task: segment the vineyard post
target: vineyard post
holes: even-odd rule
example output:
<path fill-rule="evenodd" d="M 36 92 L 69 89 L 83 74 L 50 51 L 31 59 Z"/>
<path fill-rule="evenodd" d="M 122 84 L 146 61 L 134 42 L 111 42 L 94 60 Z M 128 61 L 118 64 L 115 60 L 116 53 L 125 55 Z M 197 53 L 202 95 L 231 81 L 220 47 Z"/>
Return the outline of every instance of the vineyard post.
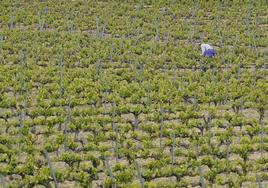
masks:
<path fill-rule="evenodd" d="M 3 37 L 4 36 L 0 35 L 0 54 L 2 54 L 3 50 Z"/>
<path fill-rule="evenodd" d="M 109 92 L 108 89 L 108 85 L 107 72 L 105 70 L 105 92 L 108 97 Z"/>
<path fill-rule="evenodd" d="M 184 30 L 185 27 L 184 27 L 186 24 L 185 25 L 186 21 L 186 16 L 183 16 L 182 19 L 181 24 L 181 28 L 183 32 Z"/>
<path fill-rule="evenodd" d="M 254 43 L 254 47 L 256 55 L 256 58 L 258 58 L 258 50 L 256 45 L 256 41 L 255 36 L 253 31 L 252 33 L 252 38 Z"/>
<path fill-rule="evenodd" d="M 211 70 L 210 79 L 211 82 L 214 82 L 214 77 L 215 71 L 214 66 L 210 67 Z"/>
<path fill-rule="evenodd" d="M 177 89 L 176 79 L 177 81 L 177 73 L 175 65 L 172 69 L 173 69 L 173 77 L 172 82 L 173 80 L 173 84 Z"/>
<path fill-rule="evenodd" d="M 245 107 L 244 106 L 245 100 L 244 102 L 244 97 L 243 95 L 241 101 L 241 105 L 238 110 L 239 112 L 240 110 L 241 116 L 243 116 L 244 109 Z M 240 131 L 242 131 L 242 127 L 244 126 L 244 122 L 243 119 L 240 125 Z"/>
<path fill-rule="evenodd" d="M 189 23 L 190 23 L 189 34 L 188 32 L 190 43 L 193 44 L 193 32 L 194 34 L 193 27 L 194 17 L 195 11 L 193 6 L 195 5 L 191 5 L 191 10 L 190 8 L 191 12 L 191 17 Z"/>
<path fill-rule="evenodd" d="M 164 34 L 165 41 L 165 45 L 167 45 L 169 41 L 169 34 L 166 30 Z"/>
<path fill-rule="evenodd" d="M 1 174 L 0 173 L 1 179 L 1 183 L 3 188 L 6 188 L 5 177 Z"/>
<path fill-rule="evenodd" d="M 150 101 L 150 79 L 147 84 L 147 90 L 146 88 L 147 92 L 146 91 L 147 95 L 146 93 L 147 96 L 147 106 L 150 106 L 151 102 Z"/>
<path fill-rule="evenodd" d="M 214 16 L 213 29 L 214 33 L 218 32 L 217 31 L 217 23 L 216 16 Z"/>
<path fill-rule="evenodd" d="M 135 63 L 133 63 L 134 74 L 134 78 L 133 78 L 136 83 L 137 77 L 137 68 Z"/>
<path fill-rule="evenodd" d="M 138 118 L 139 114 L 140 113 L 134 113 L 134 130 L 138 130 L 139 120 Z"/>
<path fill-rule="evenodd" d="M 263 156 L 263 152 L 264 140 L 264 121 L 261 120 L 260 122 L 261 128 L 261 141 L 260 146 L 261 158 Z"/>
<path fill-rule="evenodd" d="M 143 81 L 142 73 L 143 71 L 143 65 L 144 64 L 140 63 L 140 83 L 144 82 Z"/>
<path fill-rule="evenodd" d="M 194 94 L 194 111 L 197 111 L 197 105 L 198 103 L 197 100 L 198 102 L 197 98 L 196 91 Z"/>
<path fill-rule="evenodd" d="M 106 28 L 106 26 L 104 22 L 102 29 L 102 32 L 101 37 L 103 38 L 105 34 Z"/>
<path fill-rule="evenodd" d="M 11 10 L 10 13 L 11 11 L 10 16 L 10 25 L 9 23 L 10 27 L 9 25 L 11 31 L 12 30 L 14 29 L 14 20 L 13 11 L 11 8 Z"/>
<path fill-rule="evenodd" d="M 96 34 L 98 38 L 99 36 L 99 31 L 100 33 L 99 28 L 99 20 L 97 16 L 96 17 Z"/>
<path fill-rule="evenodd" d="M 264 69 L 267 69 L 266 54 L 266 50 L 267 50 L 265 47 L 263 56 L 264 62 L 263 61 L 264 64 Z"/>
<path fill-rule="evenodd" d="M 115 148 L 116 146 L 115 150 L 116 158 L 116 162 L 118 162 L 118 145 L 119 139 L 118 128 L 118 124 L 115 124 L 116 138 L 116 143 Z"/>
<path fill-rule="evenodd" d="M 67 148 L 66 143 L 68 135 L 68 121 L 69 123 L 71 118 L 71 114 L 70 110 L 71 112 L 70 99 L 69 102 L 67 109 L 67 116 L 65 116 L 64 123 L 64 133 L 63 131 L 64 135 L 64 149 L 66 152 Z"/>
<path fill-rule="evenodd" d="M 230 149 L 230 141 L 228 137 L 226 145 L 226 173 L 229 174 L 229 159 L 230 153 L 229 155 Z"/>
<path fill-rule="evenodd" d="M 250 9 L 249 5 L 247 5 L 247 9 L 246 20 L 246 34 L 248 37 L 249 33 L 250 27 L 249 29 L 250 20 L 249 22 L 250 16 Z"/>
<path fill-rule="evenodd" d="M 123 34 L 120 41 L 119 42 L 119 47 L 120 51 L 119 49 L 119 55 L 122 55 L 123 54 L 124 46 L 123 40 L 125 39 L 125 35 Z M 120 58 L 120 62 L 123 63 L 124 61 L 124 60 Z"/>
<path fill-rule="evenodd" d="M 258 24 L 259 26 L 258 19 L 259 14 L 258 10 L 255 11 L 257 11 L 254 18 L 254 23 L 255 29 L 258 29 Z M 255 0 L 254 1 L 255 3 Z M 254 6 L 255 6 L 255 5 L 254 4 Z"/>
<path fill-rule="evenodd" d="M 141 0 L 141 9 L 145 8 L 144 7 L 144 0 Z"/>
<path fill-rule="evenodd" d="M 60 59 L 60 91 L 59 89 L 60 96 L 60 100 L 62 97 L 62 80 L 63 72 L 62 74 L 63 60 L 63 49 L 61 50 Z"/>
<path fill-rule="evenodd" d="M 77 128 L 75 129 L 74 142 L 75 142 L 79 141 L 78 137 L 79 133 L 79 128 Z"/>
<path fill-rule="evenodd" d="M 125 21 L 127 34 L 127 37 L 129 37 L 129 24 L 128 17 L 126 15 Z"/>
<path fill-rule="evenodd" d="M 67 117 L 65 117 L 64 120 L 64 130 L 63 131 L 64 137 L 63 141 L 64 145 L 64 150 L 67 151 L 67 146 L 66 145 L 68 132 L 67 131 Z"/>
<path fill-rule="evenodd" d="M 46 149 L 44 150 L 45 156 L 46 158 L 48 163 L 51 175 L 53 178 L 55 186 L 55 188 L 59 188 L 56 178 L 54 169 L 53 168 L 52 162 L 50 160 L 47 150 Z"/>
<path fill-rule="evenodd" d="M 256 177 L 256 179 L 258 187 L 259 188 L 263 188 L 263 186 L 261 182 L 260 178 L 257 174 Z"/>
<path fill-rule="evenodd" d="M 224 44 L 223 41 L 223 37 L 220 29 L 221 23 L 220 24 L 221 20 L 221 19 L 220 15 L 218 15 L 218 36 L 220 39 L 220 48 L 222 48 Z M 217 14 L 219 14 L 219 13 L 217 10 Z"/>
<path fill-rule="evenodd" d="M 23 132 L 22 134 L 23 129 L 22 131 L 23 127 L 22 128 L 23 124 L 22 126 L 23 122 L 23 111 L 24 110 L 20 109 L 20 118 L 19 116 L 20 127 L 19 142 L 19 153 L 18 157 L 20 161 L 21 155 L 22 150 L 21 152 L 22 148 L 22 146 L 21 146 L 23 142 Z"/>
<path fill-rule="evenodd" d="M 44 12 L 47 17 L 48 12 L 48 8 L 47 5 L 44 9 Z"/>
<path fill-rule="evenodd" d="M 198 142 L 200 138 L 198 136 L 196 139 L 197 141 L 195 145 L 194 146 L 195 152 L 197 157 L 201 156 L 200 155 L 200 151 L 199 144 Z M 203 137 L 203 132 L 202 135 Z"/>
<path fill-rule="evenodd" d="M 141 188 L 144 188 L 144 179 L 142 177 L 141 171 L 137 161 L 136 160 L 134 161 L 138 176 L 139 180 L 140 180 Z"/>
<path fill-rule="evenodd" d="M 98 59 L 95 63 L 95 68 L 96 78 L 99 74 L 99 61 Z"/>
<path fill-rule="evenodd" d="M 245 101 L 244 100 L 244 96 L 242 96 L 241 107 L 241 113 L 245 112 L 244 111 L 244 105 Z"/>
<path fill-rule="evenodd" d="M 209 134 L 209 138 L 208 142 L 210 149 L 211 147 L 211 138 L 212 136 L 211 133 L 212 135 L 211 130 L 211 120 L 212 122 L 211 118 L 212 119 L 210 114 L 209 114 L 207 123 Z"/>
<path fill-rule="evenodd" d="M 38 12 L 39 22 L 39 32 L 41 33 L 43 30 L 45 26 L 45 20 L 40 18 L 42 17 L 41 16 L 40 12 Z"/>
<path fill-rule="evenodd" d="M 141 30 L 139 29 L 137 29 L 137 33 L 135 37 L 134 44 L 135 45 L 136 45 L 139 39 L 140 33 L 141 35 Z"/>
<path fill-rule="evenodd" d="M 217 28 L 218 32 L 220 31 L 220 27 L 222 26 L 221 14 L 220 14 L 222 10 L 222 5 L 220 1 L 219 2 L 217 6 L 216 11 L 216 12 L 218 24 L 218 30 Z"/>
<path fill-rule="evenodd" d="M 202 188 L 206 188 L 204 179 L 201 166 L 199 166 L 198 171 L 198 175 L 199 173 L 200 180 L 199 180 Z"/>
<path fill-rule="evenodd" d="M 235 50 L 237 46 L 238 37 L 236 33 L 235 39 L 232 50 L 232 55 L 235 56 Z M 239 58 L 239 57 L 238 56 L 238 58 Z"/>
<path fill-rule="evenodd" d="M 190 21 L 189 36 L 189 40 L 191 41 L 188 41 L 192 44 L 192 48 L 194 48 L 194 44 L 193 40 L 194 30 L 193 26 L 195 21 L 194 16 L 195 18 L 195 11 L 194 7 L 190 8 L 192 9 Z M 192 6 L 194 6 L 193 4 Z"/>
<path fill-rule="evenodd" d="M 70 15 L 71 16 L 67 16 L 67 31 L 70 33 L 72 33 L 73 29 L 73 23 L 71 19 L 72 16 Z"/>
<path fill-rule="evenodd" d="M 116 114 L 115 107 L 116 109 L 116 104 L 117 103 L 113 102 L 112 107 L 113 110 L 112 115 L 112 130 L 115 131 L 115 118 Z"/>
<path fill-rule="evenodd" d="M 18 157 L 20 161 L 23 140 L 23 111 L 24 105 L 20 105 L 20 115 L 19 119 L 20 125 L 19 142 L 19 152 Z M 20 94 L 22 97 L 23 93 L 23 88 L 25 84 L 24 83 L 23 73 L 24 63 L 24 57 L 23 57 L 24 55 L 22 49 L 20 52 L 20 76 L 19 74 L 20 80 Z"/>
<path fill-rule="evenodd" d="M 222 35 L 221 36 L 219 32 L 220 38 L 220 47 L 221 49 L 224 45 L 224 43 Z"/>
<path fill-rule="evenodd" d="M 26 86 L 24 98 L 24 105 L 26 109 L 28 105 L 28 101 L 27 101 L 29 94 L 29 89 L 27 85 L 26 83 Z M 26 115 L 26 111 L 24 114 L 24 119 L 23 119 L 25 122 Z"/>
<path fill-rule="evenodd" d="M 161 120 L 160 125 L 160 148 L 162 148 L 162 144 L 163 130 L 163 110 L 161 106 L 160 108 L 160 116 Z"/>
<path fill-rule="evenodd" d="M 112 44 L 111 47 L 111 49 L 109 57 L 111 62 L 112 62 L 113 58 L 114 50 L 114 44 Z"/>
<path fill-rule="evenodd" d="M 137 6 L 135 10 L 135 14 L 132 19 L 132 21 L 134 28 L 133 29 L 133 33 L 135 33 L 136 29 L 136 22 L 139 9 L 138 6 Z"/>
<path fill-rule="evenodd" d="M 5 60 L 3 54 L 3 42 L 4 44 L 3 38 L 4 38 L 1 34 L 0 37 L 0 53 L 1 55 L 2 53 L 1 58 L 5 64 Z"/>
<path fill-rule="evenodd" d="M 112 113 L 112 129 L 114 133 L 115 131 L 116 136 L 115 147 L 115 152 L 116 160 L 118 163 L 118 138 L 119 140 L 118 135 L 118 126 L 115 122 L 116 110 L 115 112 L 116 108 L 116 104 L 117 103 L 113 102 L 112 107 L 113 112 Z"/>
<path fill-rule="evenodd" d="M 115 180 L 111 167 L 109 163 L 109 159 L 108 161 L 107 157 L 105 157 L 106 165 L 106 167 L 108 171 L 110 178 L 111 176 L 112 182 L 112 188 L 116 188 Z"/>
<path fill-rule="evenodd" d="M 253 86 L 255 89 L 257 78 L 257 69 L 256 71 L 257 67 L 255 63 L 254 65 L 253 76 L 252 74 L 253 78 Z"/>
<path fill-rule="evenodd" d="M 73 24 L 70 20 L 67 21 L 68 29 L 69 33 L 73 33 L 72 32 L 73 28 L 72 30 Z"/>
<path fill-rule="evenodd" d="M 226 104 L 228 102 L 229 94 L 229 82 L 228 69 L 228 65 L 226 65 L 226 70 L 227 68 L 226 73 L 226 78 L 225 76 L 226 85 L 225 83 L 226 87 L 225 99 L 226 101 L 225 100 Z"/>
<path fill-rule="evenodd" d="M 193 24 L 191 23 L 190 22 L 191 26 L 190 24 L 189 35 L 189 40 L 191 41 L 188 41 L 192 44 L 192 48 L 194 51 L 194 43 L 193 39 L 194 31 Z"/>
<path fill-rule="evenodd" d="M 24 55 L 22 49 L 20 52 L 20 74 L 19 72 L 20 76 L 20 82 L 21 86 L 20 91 L 20 95 L 24 94 L 23 93 L 23 87 L 24 81 L 23 76 L 24 62 Z"/>
<path fill-rule="evenodd" d="M 100 61 L 99 70 L 100 85 L 99 95 L 100 99 L 99 98 L 100 102 L 100 107 L 102 105 L 103 101 L 103 96 L 101 95 L 103 95 L 102 91 L 103 87 L 102 74 L 102 61 Z"/>
<path fill-rule="evenodd" d="M 26 67 L 27 67 L 28 55 L 28 49 L 26 47 L 24 58 L 24 62 Z"/>
<path fill-rule="evenodd" d="M 158 21 L 156 17 L 154 19 L 154 23 L 155 37 L 155 43 L 159 40 L 159 36 L 158 33 L 159 35 L 158 30 Z"/>
<path fill-rule="evenodd" d="M 240 79 L 241 71 L 241 63 L 239 63 L 238 66 L 238 70 L 237 74 L 238 78 L 238 82 L 240 83 Z"/>
<path fill-rule="evenodd" d="M 175 142 L 175 135 L 173 131 L 172 135 L 172 139 L 171 152 L 171 162 L 173 168 L 174 162 L 174 156 Z"/>

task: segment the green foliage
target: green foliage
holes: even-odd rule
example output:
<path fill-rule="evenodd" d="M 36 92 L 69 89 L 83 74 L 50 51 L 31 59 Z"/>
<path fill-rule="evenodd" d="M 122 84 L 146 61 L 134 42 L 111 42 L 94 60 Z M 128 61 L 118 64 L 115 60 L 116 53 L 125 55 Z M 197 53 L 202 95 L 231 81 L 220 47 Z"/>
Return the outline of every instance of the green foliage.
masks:
<path fill-rule="evenodd" d="M 207 187 L 242 187 L 244 182 L 250 182 L 251 187 L 257 185 L 251 174 L 258 174 L 261 181 L 267 180 L 267 154 L 268 148 L 266 134 L 267 130 L 267 98 L 268 94 L 267 73 L 267 6 L 264 1 L 194 1 L 131 1 L 126 2 L 108 1 L 81 1 L 25 2 L 2 0 L 0 8 L 0 162 L 1 187 L 5 182 L 7 187 L 32 187 L 40 185 L 51 188 L 54 180 L 41 151 L 46 150 L 49 154 L 57 181 L 63 187 L 70 183 L 76 187 L 123 187 L 140 187 L 134 162 L 138 160 L 145 187 L 195 187 L 199 185 L 194 178 L 199 177 L 198 168 L 202 166 L 202 175 Z M 216 56 L 210 59 L 199 55 L 202 42 L 211 44 L 215 48 Z M 113 177 L 107 172 L 106 159 L 110 161 Z"/>

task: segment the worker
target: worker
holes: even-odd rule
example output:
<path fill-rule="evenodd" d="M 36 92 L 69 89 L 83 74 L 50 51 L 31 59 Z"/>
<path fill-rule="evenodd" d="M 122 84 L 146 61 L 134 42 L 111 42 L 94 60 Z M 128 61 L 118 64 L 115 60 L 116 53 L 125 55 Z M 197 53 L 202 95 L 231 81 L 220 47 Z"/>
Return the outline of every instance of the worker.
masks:
<path fill-rule="evenodd" d="M 201 43 L 201 48 L 202 54 L 200 55 L 203 55 L 205 57 L 210 57 L 210 58 L 214 56 L 215 54 L 213 47 L 208 44 L 203 43 L 202 45 Z"/>

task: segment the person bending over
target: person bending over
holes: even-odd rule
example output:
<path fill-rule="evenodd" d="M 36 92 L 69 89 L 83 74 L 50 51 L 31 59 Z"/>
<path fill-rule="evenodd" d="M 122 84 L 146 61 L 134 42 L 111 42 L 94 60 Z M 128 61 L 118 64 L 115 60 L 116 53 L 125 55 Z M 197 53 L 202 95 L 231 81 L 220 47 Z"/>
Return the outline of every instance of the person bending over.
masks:
<path fill-rule="evenodd" d="M 208 44 L 203 43 L 202 45 L 201 43 L 201 48 L 202 54 L 200 55 L 203 55 L 205 57 L 210 57 L 210 58 L 214 57 L 215 53 L 213 47 Z"/>

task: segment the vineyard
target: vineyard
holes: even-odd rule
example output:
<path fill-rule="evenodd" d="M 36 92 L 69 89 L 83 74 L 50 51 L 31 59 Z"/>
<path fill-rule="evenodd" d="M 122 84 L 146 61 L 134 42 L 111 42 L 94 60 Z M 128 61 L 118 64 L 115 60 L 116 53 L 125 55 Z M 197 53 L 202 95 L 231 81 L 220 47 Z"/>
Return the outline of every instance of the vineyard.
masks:
<path fill-rule="evenodd" d="M 38 188 L 53 187 L 57 188 L 100 187 L 152 188 L 165 187 L 209 187 L 214 188 L 227 187 L 268 188 L 268 67 L 267 56 L 268 34 L 268 2 L 264 0 L 205 1 L 147 0 L 111 0 L 107 1 L 85 0 L 60 0 L 56 1 L 34 0 L 0 0 L 0 187 L 6 188 L 33 187 Z M 206 58 L 200 55 L 200 46 L 202 42 L 209 43 L 215 48 L 216 54 L 215 58 Z"/>

